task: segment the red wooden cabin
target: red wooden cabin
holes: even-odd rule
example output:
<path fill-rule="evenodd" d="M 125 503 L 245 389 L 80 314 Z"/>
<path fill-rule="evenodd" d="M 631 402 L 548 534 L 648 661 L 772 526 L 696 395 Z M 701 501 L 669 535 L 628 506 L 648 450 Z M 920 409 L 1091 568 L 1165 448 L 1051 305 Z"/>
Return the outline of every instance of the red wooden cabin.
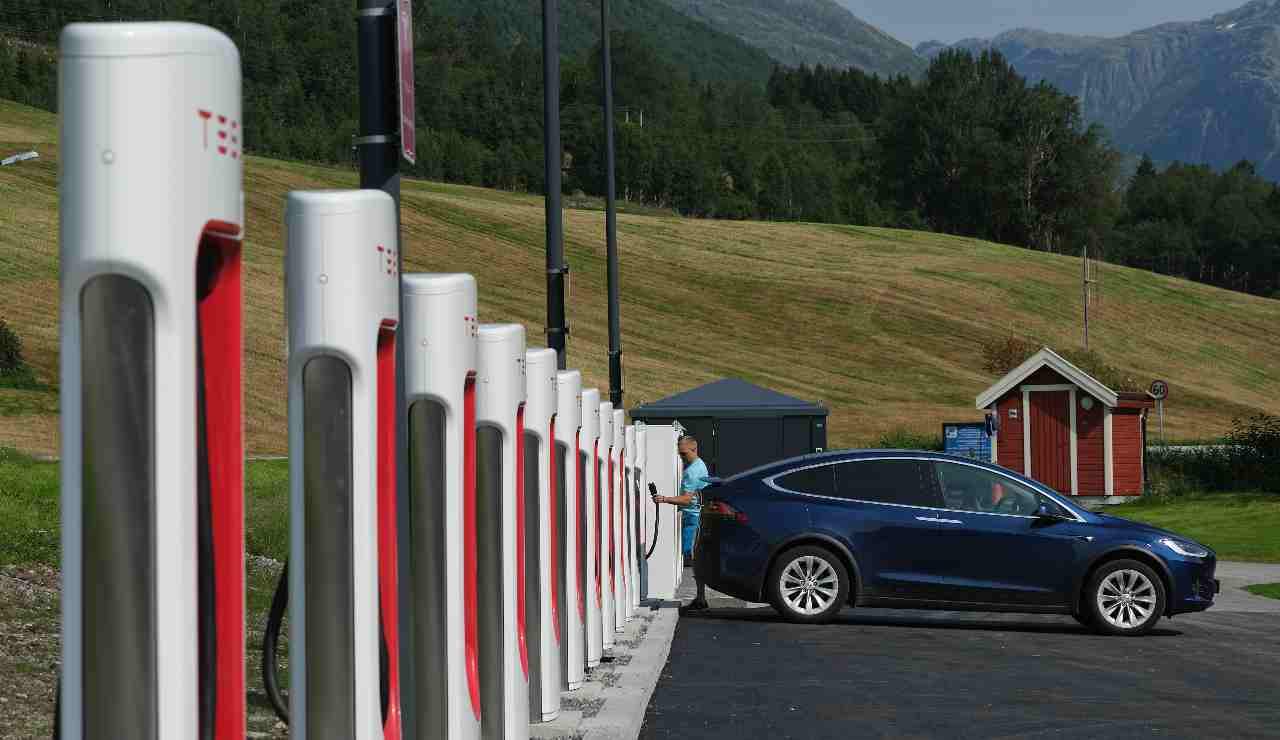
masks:
<path fill-rule="evenodd" d="M 1106 501 L 1106 497 L 1142 495 L 1145 481 L 1144 459 L 1146 416 L 1155 403 L 1147 393 L 1117 393 L 1046 347 L 978 396 L 976 407 L 998 415 L 998 429 L 992 443 L 992 462 L 1028 476 L 1064 494 Z"/>

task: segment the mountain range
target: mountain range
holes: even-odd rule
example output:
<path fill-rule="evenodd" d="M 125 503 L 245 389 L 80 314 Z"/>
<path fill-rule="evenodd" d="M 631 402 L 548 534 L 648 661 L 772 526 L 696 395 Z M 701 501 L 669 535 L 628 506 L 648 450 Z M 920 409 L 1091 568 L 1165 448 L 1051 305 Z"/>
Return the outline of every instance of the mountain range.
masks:
<path fill-rule="evenodd" d="M 774 66 L 822 65 L 841 68 L 852 67 L 883 76 L 918 75 L 928 64 L 907 45 L 861 20 L 833 0 L 623 0 L 610 3 L 613 29 L 645 34 L 669 61 L 694 73 L 700 80 L 765 79 Z M 538 43 L 541 37 L 540 17 L 525 0 L 437 0 L 435 7 L 459 18 L 482 14 L 506 37 L 522 37 Z M 599 41 L 599 0 L 562 0 L 559 4 L 561 48 L 565 53 L 577 53 Z"/>
<path fill-rule="evenodd" d="M 907 45 L 853 15 L 850 11 L 832 0 L 664 0 L 675 9 L 716 29 L 736 36 L 752 46 L 763 50 L 780 63 L 791 67 L 803 64 L 842 68 L 851 67 L 888 77 L 902 74 L 917 76 L 928 64 Z"/>
<path fill-rule="evenodd" d="M 610 3 L 611 27 L 614 31 L 628 31 L 643 34 L 664 59 L 704 80 L 729 81 L 739 80 L 764 81 L 777 63 L 766 51 L 749 44 L 727 29 L 716 28 L 678 11 L 664 0 L 616 0 Z M 541 11 L 537 4 L 522 0 L 433 0 L 431 9 L 464 19 L 480 19 L 494 26 L 499 36 L 508 40 L 522 39 L 536 46 L 542 43 Z M 562 54 L 573 55 L 588 49 L 600 41 L 600 6 L 598 0 L 561 0 L 558 4 L 560 47 Z"/>
<path fill-rule="evenodd" d="M 1148 155 L 1158 161 L 1177 160 L 1226 168 L 1244 158 L 1253 161 L 1261 175 L 1280 181 L 1280 0 L 1256 0 L 1237 9 L 1199 21 L 1167 23 L 1115 38 L 1064 35 L 1026 29 L 1011 31 L 989 39 L 968 39 L 949 45 L 931 42 L 917 46 L 916 53 L 927 58 L 953 47 L 977 52 L 992 48 L 1002 53 L 1019 73 L 1033 81 L 1045 81 L 1079 98 L 1086 121 L 1103 124 L 1116 147 L 1126 152 Z"/>

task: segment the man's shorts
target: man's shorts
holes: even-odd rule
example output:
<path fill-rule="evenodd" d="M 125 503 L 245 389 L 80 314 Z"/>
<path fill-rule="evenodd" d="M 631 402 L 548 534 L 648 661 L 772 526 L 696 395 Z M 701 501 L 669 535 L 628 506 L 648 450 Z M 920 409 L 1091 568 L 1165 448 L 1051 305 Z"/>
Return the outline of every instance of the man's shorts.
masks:
<path fill-rule="evenodd" d="M 682 551 L 686 559 L 691 558 L 698 529 L 699 519 L 686 516 L 682 520 Z"/>

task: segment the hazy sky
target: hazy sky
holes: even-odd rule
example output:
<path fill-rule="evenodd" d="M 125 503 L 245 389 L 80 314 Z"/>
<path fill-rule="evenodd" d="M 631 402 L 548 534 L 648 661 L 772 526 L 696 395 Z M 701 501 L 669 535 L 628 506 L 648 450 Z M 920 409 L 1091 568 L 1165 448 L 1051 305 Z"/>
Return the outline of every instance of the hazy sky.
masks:
<path fill-rule="evenodd" d="M 1197 20 L 1244 5 L 1247 0 L 838 0 L 859 17 L 912 46 L 933 39 L 950 42 L 969 37 L 989 37 L 1013 28 L 1028 27 L 1055 32 L 1114 36 L 1174 20 Z"/>

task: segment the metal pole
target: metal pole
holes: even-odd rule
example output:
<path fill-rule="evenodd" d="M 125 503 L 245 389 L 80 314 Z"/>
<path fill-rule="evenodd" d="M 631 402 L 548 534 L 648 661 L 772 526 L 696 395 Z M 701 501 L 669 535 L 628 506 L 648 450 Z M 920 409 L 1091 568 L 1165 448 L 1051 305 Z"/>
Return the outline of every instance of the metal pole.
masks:
<path fill-rule="evenodd" d="M 619 301 L 618 253 L 617 249 L 616 228 L 615 156 L 613 94 L 609 13 L 608 0 L 601 0 L 602 75 L 605 137 L 606 143 L 606 209 L 609 355 L 610 400 L 615 408 L 623 408 L 622 401 L 623 397 Z"/>
<path fill-rule="evenodd" d="M 564 293 L 565 276 L 568 271 L 563 255 L 563 233 L 561 201 L 560 76 L 558 49 L 558 0 L 543 0 L 544 133 L 547 300 L 547 329 L 548 346 L 556 351 L 558 369 L 566 369 L 566 346 L 568 331 L 565 314 Z"/>
<path fill-rule="evenodd" d="M 358 150 L 361 189 L 381 189 L 395 200 L 397 218 L 397 274 L 403 274 L 403 251 L 400 230 L 399 120 L 398 99 L 396 18 L 397 8 L 395 0 L 357 0 L 357 20 L 359 103 L 359 135 L 355 142 Z M 415 695 L 411 577 L 411 503 L 408 486 L 407 425 L 403 404 L 397 404 L 396 443 L 397 484 L 398 580 L 401 710 L 404 737 L 415 737 L 413 702 Z M 404 345 L 398 341 L 396 345 L 396 398 L 404 398 Z M 402 293 L 400 299 L 401 316 L 405 313 Z"/>
<path fill-rule="evenodd" d="M 1085 244 L 1082 254 L 1082 281 L 1083 315 L 1083 332 L 1084 348 L 1087 353 L 1089 347 L 1089 309 L 1090 289 L 1088 253 L 1088 246 Z"/>

